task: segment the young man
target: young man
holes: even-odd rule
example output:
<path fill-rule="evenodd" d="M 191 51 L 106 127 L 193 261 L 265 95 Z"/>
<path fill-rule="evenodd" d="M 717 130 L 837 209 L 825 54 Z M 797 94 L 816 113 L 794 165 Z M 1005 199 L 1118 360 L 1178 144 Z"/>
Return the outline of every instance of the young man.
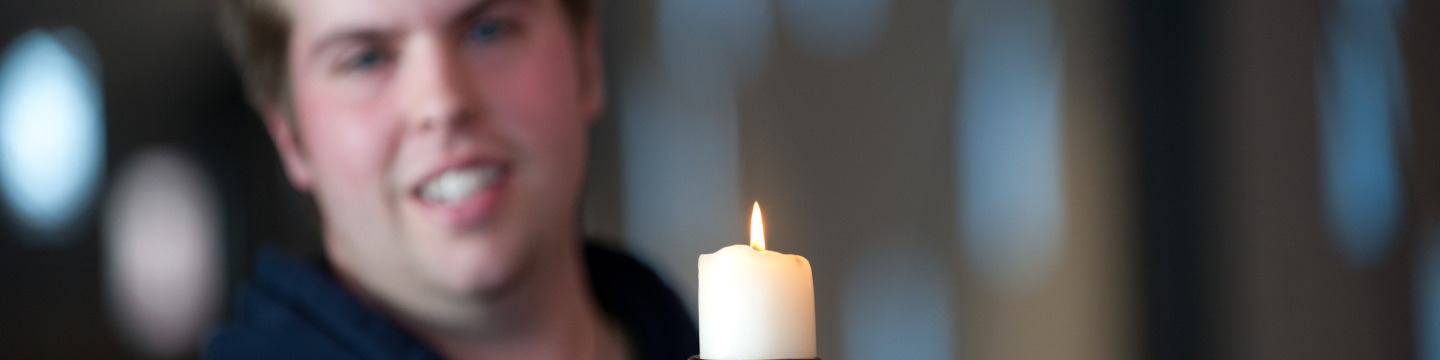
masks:
<path fill-rule="evenodd" d="M 320 212 L 325 256 L 320 264 L 308 265 L 266 252 L 257 253 L 254 281 L 239 298 L 232 321 L 206 344 L 205 357 L 213 359 L 431 359 L 630 359 L 681 360 L 698 352 L 698 335 L 677 298 L 652 272 L 626 256 L 582 243 L 577 215 L 586 157 L 588 128 L 601 111 L 605 98 L 597 26 L 586 0 L 222 0 L 222 29 L 242 71 L 251 97 L 274 141 L 290 184 L 312 196 Z"/>

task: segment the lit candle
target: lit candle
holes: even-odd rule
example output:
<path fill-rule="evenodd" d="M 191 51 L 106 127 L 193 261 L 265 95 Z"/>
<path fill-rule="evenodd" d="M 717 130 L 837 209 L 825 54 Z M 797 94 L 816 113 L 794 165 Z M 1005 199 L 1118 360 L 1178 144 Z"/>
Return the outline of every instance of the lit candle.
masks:
<path fill-rule="evenodd" d="M 815 328 L 814 294 L 810 263 L 803 257 L 766 250 L 760 209 L 757 202 L 753 209 L 751 224 L 751 246 L 730 245 L 712 254 L 700 255 L 698 263 L 698 304 L 700 347 L 700 358 L 708 360 L 775 359 L 817 359 Z"/>

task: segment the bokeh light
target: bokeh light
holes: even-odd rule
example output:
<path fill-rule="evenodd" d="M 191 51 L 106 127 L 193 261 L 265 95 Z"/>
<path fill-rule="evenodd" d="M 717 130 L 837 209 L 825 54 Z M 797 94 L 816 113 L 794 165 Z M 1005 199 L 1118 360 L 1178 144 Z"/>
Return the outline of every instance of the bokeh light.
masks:
<path fill-rule="evenodd" d="M 36 29 L 22 34 L 8 46 L 0 60 L 0 189 L 19 230 L 23 232 L 19 237 L 34 245 L 58 245 L 70 242 L 74 236 L 66 236 L 62 230 L 69 228 L 88 209 L 101 180 L 104 157 L 104 139 L 102 99 L 96 68 L 98 63 L 83 34 L 73 28 L 52 31 Z"/>
<path fill-rule="evenodd" d="M 1396 139 L 1405 122 L 1405 94 L 1396 22 L 1402 15 L 1402 0 L 1345 0 L 1336 2 L 1337 9 L 1331 12 L 1326 28 L 1326 46 L 1318 68 L 1317 90 L 1321 122 L 1323 196 L 1334 237 L 1347 256 L 1358 264 L 1367 266 L 1378 261 L 1393 242 L 1403 204 Z"/>
<path fill-rule="evenodd" d="M 1060 39 L 1056 39 L 1053 4 L 1047 0 L 979 0 L 958 2 L 952 21 L 958 41 L 961 69 L 958 73 L 960 88 L 955 110 L 956 170 L 960 238 L 966 256 L 988 280 L 1008 288 L 1025 288 L 1052 267 L 1062 235 L 1064 195 L 1061 190 L 1060 118 L 1059 111 L 1061 63 Z"/>
<path fill-rule="evenodd" d="M 196 161 L 176 150 L 153 149 L 137 153 L 121 168 L 104 212 L 103 224 L 105 273 L 109 307 L 122 338 L 146 357 L 164 359 L 181 357 L 194 350 L 219 308 L 223 288 L 222 217 L 218 194 Z"/>

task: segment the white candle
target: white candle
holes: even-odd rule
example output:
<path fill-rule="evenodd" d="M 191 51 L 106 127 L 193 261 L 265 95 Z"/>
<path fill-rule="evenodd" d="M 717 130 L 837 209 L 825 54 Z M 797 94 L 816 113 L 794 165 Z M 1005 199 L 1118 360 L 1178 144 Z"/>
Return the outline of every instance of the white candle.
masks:
<path fill-rule="evenodd" d="M 813 283 L 810 264 L 804 257 L 766 250 L 760 211 L 757 202 L 753 210 L 751 228 L 751 246 L 730 245 L 712 254 L 700 255 L 698 263 L 698 304 L 700 347 L 700 357 L 709 360 L 775 359 L 812 359 L 817 357 L 816 345 Z"/>

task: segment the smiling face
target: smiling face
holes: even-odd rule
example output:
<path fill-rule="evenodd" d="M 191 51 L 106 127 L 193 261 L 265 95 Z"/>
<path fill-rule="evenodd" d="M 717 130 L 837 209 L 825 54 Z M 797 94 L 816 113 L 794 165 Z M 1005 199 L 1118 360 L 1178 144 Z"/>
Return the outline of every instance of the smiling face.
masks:
<path fill-rule="evenodd" d="M 312 193 L 322 216 L 327 254 L 342 276 L 369 295 L 415 316 L 445 319 L 444 308 L 456 302 L 500 296 L 536 266 L 577 240 L 576 213 L 585 160 L 587 128 L 604 103 L 593 28 L 575 29 L 560 4 L 553 0 L 288 0 L 284 4 L 292 22 L 288 60 L 292 110 L 268 109 L 266 117 L 292 184 Z"/>

